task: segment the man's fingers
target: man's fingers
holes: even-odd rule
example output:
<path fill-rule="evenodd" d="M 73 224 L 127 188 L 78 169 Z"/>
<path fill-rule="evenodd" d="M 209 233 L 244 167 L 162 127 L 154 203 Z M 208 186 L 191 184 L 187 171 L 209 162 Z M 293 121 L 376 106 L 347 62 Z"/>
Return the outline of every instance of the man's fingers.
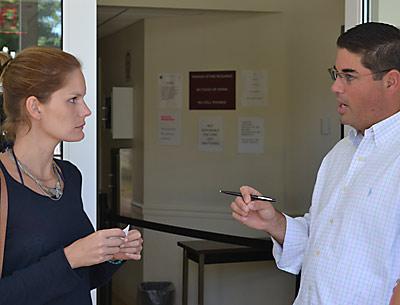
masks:
<path fill-rule="evenodd" d="M 258 211 L 271 208 L 272 206 L 272 204 L 268 202 L 262 201 L 252 201 L 248 206 L 249 209 L 253 211 Z"/>
<path fill-rule="evenodd" d="M 241 188 L 240 186 L 240 192 L 243 194 L 247 194 L 260 195 L 262 194 L 255 189 L 249 186 L 242 186 Z"/>
<path fill-rule="evenodd" d="M 249 186 L 243 186 L 239 188 L 242 195 L 243 199 L 246 204 L 250 203 L 252 201 L 251 196 L 252 195 L 260 195 L 262 194 L 253 188 Z"/>
<path fill-rule="evenodd" d="M 249 209 L 246 204 L 242 204 L 235 201 L 231 203 L 231 209 L 236 213 L 243 216 L 247 216 Z"/>
<path fill-rule="evenodd" d="M 241 216 L 241 215 L 234 212 L 232 212 L 232 217 L 238 221 L 242 223 L 244 223 L 247 218 L 243 216 Z"/>

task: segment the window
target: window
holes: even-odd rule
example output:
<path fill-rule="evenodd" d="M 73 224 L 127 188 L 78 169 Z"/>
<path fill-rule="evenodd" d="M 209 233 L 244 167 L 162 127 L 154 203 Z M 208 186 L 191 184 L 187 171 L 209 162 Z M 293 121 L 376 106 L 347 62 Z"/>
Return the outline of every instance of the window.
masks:
<path fill-rule="evenodd" d="M 9 53 L 12 57 L 24 48 L 32 46 L 44 46 L 62 48 L 62 0 L 1 0 L 0 5 L 0 51 Z M 62 159 L 62 146 L 61 144 L 56 147 L 55 153 L 55 157 Z"/>

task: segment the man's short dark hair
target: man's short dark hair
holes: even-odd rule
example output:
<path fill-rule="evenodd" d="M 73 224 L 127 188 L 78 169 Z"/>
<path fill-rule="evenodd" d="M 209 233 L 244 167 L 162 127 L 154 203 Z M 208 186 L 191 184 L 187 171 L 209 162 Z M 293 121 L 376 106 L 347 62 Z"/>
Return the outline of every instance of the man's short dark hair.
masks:
<path fill-rule="evenodd" d="M 400 30 L 394 26 L 389 24 L 373 22 L 369 22 L 355 26 L 338 37 L 337 42 L 337 47 L 345 49 L 350 52 L 361 55 L 361 62 L 363 66 L 375 73 L 381 71 L 392 69 L 400 70 Z M 374 75 L 374 79 L 381 79 L 385 73 L 378 73 Z"/>

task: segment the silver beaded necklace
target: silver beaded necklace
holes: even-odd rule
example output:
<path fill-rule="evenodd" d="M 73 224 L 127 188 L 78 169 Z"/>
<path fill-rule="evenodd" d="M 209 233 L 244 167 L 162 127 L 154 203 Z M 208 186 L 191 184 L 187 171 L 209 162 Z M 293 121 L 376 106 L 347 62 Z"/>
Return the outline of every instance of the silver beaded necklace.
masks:
<path fill-rule="evenodd" d="M 63 190 L 61 184 L 62 179 L 60 174 L 61 170 L 53 159 L 52 168 L 53 172 L 56 176 L 57 180 L 55 187 L 49 187 L 45 185 L 42 181 L 31 173 L 27 167 L 18 160 L 11 150 L 12 149 L 8 149 L 7 151 L 10 158 L 11 159 L 15 159 L 15 161 L 22 172 L 24 173 L 33 180 L 36 184 L 45 194 L 47 196 L 51 199 L 55 201 L 56 201 L 60 200 L 63 194 Z"/>

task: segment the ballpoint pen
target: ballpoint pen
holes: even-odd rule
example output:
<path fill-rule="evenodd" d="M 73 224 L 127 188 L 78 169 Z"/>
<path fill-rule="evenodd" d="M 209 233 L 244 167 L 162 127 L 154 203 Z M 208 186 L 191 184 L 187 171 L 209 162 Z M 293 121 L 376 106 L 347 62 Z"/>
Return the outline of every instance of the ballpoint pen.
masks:
<path fill-rule="evenodd" d="M 250 196 L 252 200 L 256 200 L 272 202 L 276 202 L 276 199 L 269 197 L 261 195 L 250 195 Z M 242 194 L 239 192 L 229 191 L 219 190 L 220 193 L 228 194 L 229 195 L 238 196 L 242 197 Z"/>

